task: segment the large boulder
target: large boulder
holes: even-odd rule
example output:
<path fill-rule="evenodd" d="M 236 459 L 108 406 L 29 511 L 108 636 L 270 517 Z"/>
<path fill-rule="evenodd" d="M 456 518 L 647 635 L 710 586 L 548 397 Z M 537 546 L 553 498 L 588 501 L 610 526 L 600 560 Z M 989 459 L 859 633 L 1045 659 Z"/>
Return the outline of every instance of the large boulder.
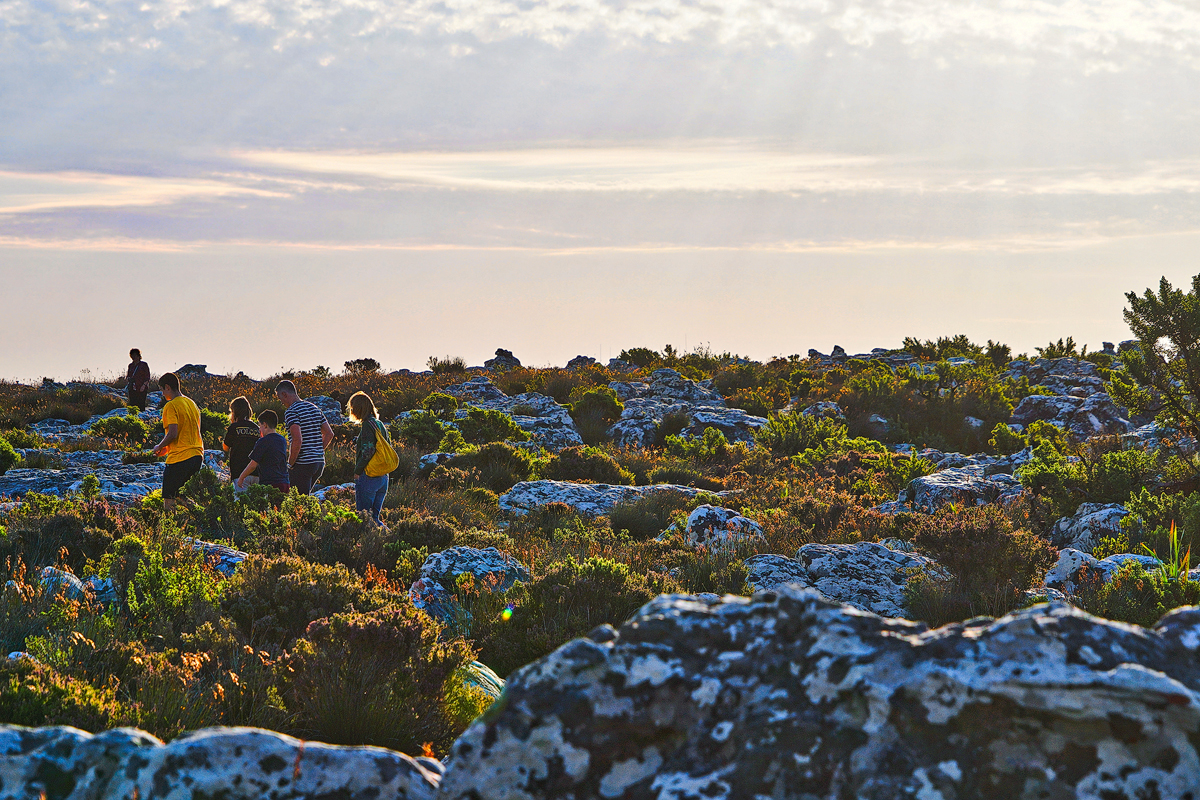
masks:
<path fill-rule="evenodd" d="M 1023 399 L 1012 413 L 1011 420 L 1014 424 L 1026 425 L 1039 420 L 1049 421 L 1063 428 L 1079 440 L 1099 435 L 1119 435 L 1132 431 L 1132 425 L 1124 415 L 1124 411 L 1117 406 L 1107 394 L 1102 392 L 1086 397 L 1031 395 Z"/>
<path fill-rule="evenodd" d="M 918 570 L 926 569 L 942 572 L 935 562 L 925 556 L 890 549 L 881 543 L 862 542 L 853 544 L 808 544 L 800 547 L 794 560 L 775 555 L 759 555 L 746 559 L 745 564 L 749 571 L 747 582 L 757 591 L 773 590 L 788 582 L 817 589 L 826 598 L 850 605 L 861 610 L 893 617 L 909 616 L 905 601 L 905 589 L 908 578 Z"/>
<path fill-rule="evenodd" d="M 815 592 L 784 586 L 751 599 L 663 596 L 651 602 L 618 630 L 602 627 L 509 677 L 503 704 L 471 725 L 453 747 L 440 795 L 445 800 L 527 800 L 617 797 L 627 800 L 723 798 L 1012 798 L 1180 798 L 1200 795 L 1200 610 L 1173 611 L 1152 631 L 1100 620 L 1064 604 L 1035 606 L 994 621 L 984 619 L 927 632 L 924 625 L 871 615 L 829 602 Z"/>
<path fill-rule="evenodd" d="M 460 399 L 466 404 L 489 410 L 500 411 L 510 416 L 517 425 L 527 432 L 538 445 L 552 452 L 583 444 L 573 419 L 567 409 L 552 398 L 538 393 L 526 393 L 509 397 L 484 376 L 476 376 L 461 384 L 448 387 L 443 391 Z M 467 412 L 461 408 L 457 413 L 457 418 L 464 418 Z"/>
<path fill-rule="evenodd" d="M 689 409 L 689 424 L 681 434 L 686 437 L 702 437 L 706 429 L 713 428 L 723 433 L 728 441 L 753 443 L 756 430 L 768 424 L 768 419 L 747 413 L 743 409 L 709 406 L 700 406 Z"/>
<path fill-rule="evenodd" d="M 214 728 L 192 732 L 165 744 L 147 733 L 126 727 L 94 735 L 69 727 L 30 728 L 0 724 L 0 800 L 129 800 L 181 800 L 185 798 L 222 798 L 226 800 L 384 800 L 434 800 L 443 771 L 441 764 L 432 758 L 414 758 L 378 747 L 345 747 L 300 740 L 270 731 L 247 728 Z"/>
<path fill-rule="evenodd" d="M 1121 533 L 1121 521 L 1129 513 L 1123 505 L 1086 503 L 1079 506 L 1074 515 L 1058 519 L 1050 531 L 1050 543 L 1059 548 L 1071 548 L 1089 553 L 1102 537 L 1115 537 Z"/>
<path fill-rule="evenodd" d="M 495 352 L 495 357 L 484 362 L 484 368 L 492 371 L 501 372 L 510 370 L 521 367 L 521 362 L 515 357 L 511 351 L 503 349 L 497 349 Z"/>
<path fill-rule="evenodd" d="M 1031 385 L 1039 385 L 1058 395 L 1068 395 L 1084 397 L 1104 391 L 1104 381 L 1096 365 L 1090 362 L 1068 357 L 1052 359 L 1039 358 L 1033 361 L 1013 360 L 999 378 L 1004 379 L 1012 378 L 1018 380 L 1026 377 Z"/>
<path fill-rule="evenodd" d="M 307 398 L 307 402 L 311 403 L 319 409 L 330 425 L 344 425 L 348 421 L 342 401 L 329 396 L 320 395 Z"/>
<path fill-rule="evenodd" d="M 763 530 L 759 524 L 735 511 L 717 506 L 703 504 L 693 510 L 688 517 L 685 528 L 685 536 L 689 544 L 711 548 L 722 548 L 730 545 L 753 540 L 764 540 Z"/>
<path fill-rule="evenodd" d="M 953 503 L 970 506 L 983 505 L 1012 498 L 1021 492 L 1021 484 L 1012 475 L 1001 472 L 990 472 L 987 467 L 978 465 L 946 469 L 913 479 L 899 495 L 898 499 L 878 507 L 883 513 L 895 513 L 905 511 L 932 513 L 946 504 Z"/>
<path fill-rule="evenodd" d="M 599 516 L 608 514 L 617 503 L 630 502 L 658 492 L 677 492 L 692 498 L 703 491 L 695 488 L 668 484 L 645 486 L 629 486 L 605 484 L 587 484 L 564 481 L 539 480 L 518 483 L 498 499 L 501 511 L 517 516 L 522 516 L 529 512 L 553 503 L 560 503 L 570 506 L 579 513 L 588 516 Z"/>

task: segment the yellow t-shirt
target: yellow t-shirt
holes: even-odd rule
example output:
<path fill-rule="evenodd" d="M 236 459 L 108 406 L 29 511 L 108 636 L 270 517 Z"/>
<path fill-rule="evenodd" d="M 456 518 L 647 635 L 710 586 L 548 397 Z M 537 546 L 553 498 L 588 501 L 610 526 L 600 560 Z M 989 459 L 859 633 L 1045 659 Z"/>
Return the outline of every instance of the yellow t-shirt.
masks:
<path fill-rule="evenodd" d="M 169 446 L 166 463 L 171 464 L 203 455 L 203 442 L 200 429 L 200 414 L 197 405 L 187 396 L 177 396 L 164 406 L 162 412 L 162 420 L 165 431 L 171 423 L 178 425 L 178 439 Z"/>

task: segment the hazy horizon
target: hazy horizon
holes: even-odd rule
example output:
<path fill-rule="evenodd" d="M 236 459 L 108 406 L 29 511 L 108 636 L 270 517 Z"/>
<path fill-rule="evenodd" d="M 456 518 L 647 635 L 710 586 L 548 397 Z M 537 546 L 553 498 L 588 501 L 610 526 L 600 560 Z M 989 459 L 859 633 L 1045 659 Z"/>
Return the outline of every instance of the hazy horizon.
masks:
<path fill-rule="evenodd" d="M 0 1 L 0 278 L 5 291 L 0 377 L 26 380 L 122 369 L 128 347 L 139 346 L 156 370 L 192 363 L 258 376 L 372 356 L 389 368 L 422 369 L 428 356 L 457 355 L 478 365 L 503 346 L 528 365 L 561 365 L 578 353 L 606 360 L 628 347 L 707 344 L 758 359 L 841 345 L 851 352 L 960 333 L 1027 351 L 1067 335 L 1094 348 L 1126 338 L 1124 293 L 1157 285 L 1160 275 L 1185 286 L 1194 272 L 1200 231 L 1200 159 L 1194 136 L 1200 90 L 1200 12 L 1183 2 L 1128 0 L 1077 3 L 809 0 L 749 0 L 706 6 L 672 0 L 514 3 L 497 0 L 381 4 L 342 0 L 151 0 L 135 6 L 110 0 L 64 4 Z"/>

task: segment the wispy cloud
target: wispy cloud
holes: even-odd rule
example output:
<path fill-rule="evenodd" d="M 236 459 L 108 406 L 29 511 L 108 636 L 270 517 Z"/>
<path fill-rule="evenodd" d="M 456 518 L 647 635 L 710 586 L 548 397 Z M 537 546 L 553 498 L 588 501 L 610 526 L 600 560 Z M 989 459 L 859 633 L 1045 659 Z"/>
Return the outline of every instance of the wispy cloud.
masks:
<path fill-rule="evenodd" d="M 239 186 L 215 180 L 170 178 L 73 172 L 39 173 L 0 171 L 0 214 L 49 211 L 58 209 L 150 206 L 171 203 L 187 198 L 215 198 L 235 196 L 278 197 L 280 193 L 261 189 Z"/>

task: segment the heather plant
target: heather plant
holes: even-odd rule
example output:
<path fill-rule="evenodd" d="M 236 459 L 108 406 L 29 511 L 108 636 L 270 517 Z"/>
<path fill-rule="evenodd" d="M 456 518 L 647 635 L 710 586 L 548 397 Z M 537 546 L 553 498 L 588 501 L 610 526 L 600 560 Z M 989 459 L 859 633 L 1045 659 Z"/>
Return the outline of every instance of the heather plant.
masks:
<path fill-rule="evenodd" d="M 478 485 L 496 492 L 506 491 L 519 482 L 529 480 L 532 476 L 536 467 L 534 457 L 527 451 L 502 442 L 493 442 L 466 453 L 457 454 L 451 461 L 449 466 L 461 470 L 477 470 L 477 477 L 471 481 Z"/>
<path fill-rule="evenodd" d="M 571 395 L 572 401 L 570 412 L 583 441 L 590 445 L 598 444 L 608 439 L 607 431 L 621 416 L 624 406 L 617 396 L 614 390 L 607 386 L 579 387 L 573 390 Z"/>
<path fill-rule="evenodd" d="M 0 660 L 0 718 L 4 723 L 38 727 L 42 726 L 65 725 L 96 733 L 127 723 L 127 712 L 118 701 L 114 687 L 110 685 L 97 687 L 85 681 L 61 674 L 53 668 L 28 658 Z"/>
<path fill-rule="evenodd" d="M 294 727 L 308 737 L 339 744 L 371 744 L 417 753 L 427 744 L 443 753 L 464 726 L 461 694 L 475 695 L 469 703 L 477 713 L 486 709 L 487 699 L 464 684 L 461 671 L 474 659 L 472 649 L 462 639 L 440 640 L 440 627 L 410 605 L 400 605 L 368 614 L 345 613 L 312 622 L 287 657 L 288 680 L 284 702 L 295 712 Z"/>
<path fill-rule="evenodd" d="M 549 457 L 539 470 L 540 476 L 544 479 L 625 485 L 633 485 L 634 475 L 620 466 L 611 456 L 599 448 L 584 446 L 569 447 Z"/>
<path fill-rule="evenodd" d="M 664 490 L 654 492 L 635 500 L 616 504 L 609 513 L 610 524 L 614 532 L 624 532 L 635 539 L 647 539 L 658 535 L 670 525 L 675 515 L 688 507 L 691 503 L 691 499 L 679 492 Z"/>
<path fill-rule="evenodd" d="M 426 411 L 416 411 L 394 424 L 393 434 L 398 438 L 409 443 L 424 452 L 429 452 L 435 449 L 445 434 L 446 428 L 436 414 Z"/>
<path fill-rule="evenodd" d="M 755 435 L 757 443 L 765 447 L 775 456 L 795 456 L 809 449 L 821 447 L 827 439 L 840 439 L 846 436 L 846 426 L 828 418 L 812 416 L 797 412 L 789 412 L 773 415 L 768 418 L 768 423 L 757 431 Z"/>
<path fill-rule="evenodd" d="M 1083 609 L 1093 614 L 1110 619 L 1151 627 L 1170 609 L 1200 603 L 1200 583 L 1187 579 L 1186 574 L 1176 577 L 1167 576 L 1158 571 L 1149 571 L 1138 561 L 1126 561 L 1106 580 L 1083 581 L 1083 586 L 1076 600 Z"/>

